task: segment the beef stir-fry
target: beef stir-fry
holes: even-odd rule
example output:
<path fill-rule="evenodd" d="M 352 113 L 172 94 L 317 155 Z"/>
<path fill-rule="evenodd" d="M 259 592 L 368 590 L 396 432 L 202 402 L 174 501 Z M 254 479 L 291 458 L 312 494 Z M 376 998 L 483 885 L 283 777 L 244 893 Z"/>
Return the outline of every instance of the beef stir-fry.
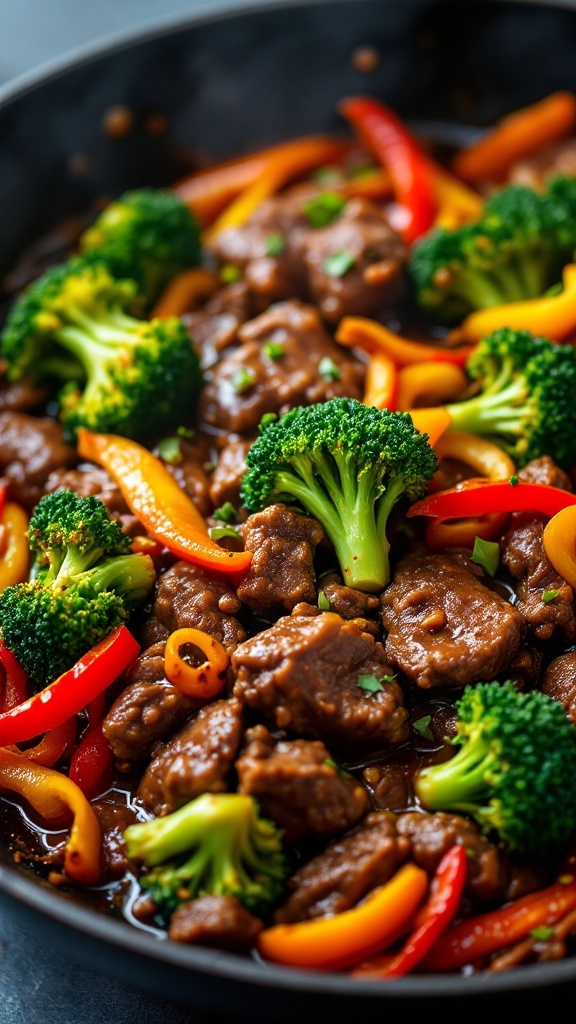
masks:
<path fill-rule="evenodd" d="M 558 92 L 498 123 L 467 148 L 452 153 L 416 136 L 379 100 L 356 96 L 341 102 L 342 135 L 299 138 L 191 175 L 165 188 L 135 189 L 104 203 L 49 265 L 36 266 L 6 300 L 0 341 L 0 826 L 15 860 L 76 897 L 169 941 L 207 946 L 293 967 L 343 972 L 360 982 L 415 973 L 499 971 L 576 954 L 576 96 Z"/>

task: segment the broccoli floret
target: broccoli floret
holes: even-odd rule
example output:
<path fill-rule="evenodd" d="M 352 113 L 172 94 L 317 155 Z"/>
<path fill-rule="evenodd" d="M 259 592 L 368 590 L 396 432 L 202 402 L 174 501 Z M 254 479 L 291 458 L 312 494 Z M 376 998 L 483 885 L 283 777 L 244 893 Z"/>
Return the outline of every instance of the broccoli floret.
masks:
<path fill-rule="evenodd" d="M 557 182 L 554 195 L 541 194 L 525 186 L 511 185 L 492 195 L 487 201 L 480 221 L 452 230 L 442 229 L 434 230 L 415 246 L 410 259 L 409 270 L 417 303 L 446 325 L 458 322 L 474 310 L 537 297 L 560 280 L 563 265 L 571 259 L 576 243 L 576 217 L 569 210 L 570 204 L 576 205 L 570 190 Z"/>
<path fill-rule="evenodd" d="M 484 833 L 495 838 L 509 851 L 526 856 L 545 855 L 566 842 L 576 827 L 576 728 L 568 718 L 561 704 L 539 691 L 519 692 L 511 681 L 483 683 L 466 687 L 456 704 L 457 732 L 452 742 L 461 748 L 450 760 L 420 770 L 415 782 L 416 794 L 427 810 L 463 813 L 475 819 Z"/>
<path fill-rule="evenodd" d="M 576 351 L 572 346 L 556 344 L 545 338 L 532 336 L 529 331 L 515 331 L 505 328 L 493 333 L 476 346 L 466 366 L 468 374 L 479 384 L 479 393 L 473 397 L 447 406 L 451 419 L 451 429 L 486 436 L 505 449 L 519 466 L 548 453 L 558 465 L 568 470 L 576 458 Z"/>
<path fill-rule="evenodd" d="M 410 415 L 366 406 L 353 398 L 335 398 L 326 402 L 292 409 L 280 418 L 263 424 L 260 434 L 248 452 L 241 490 L 242 502 L 250 513 L 276 502 L 299 505 L 322 524 L 333 546 L 346 584 L 365 591 L 381 591 L 389 581 L 389 544 L 386 534 L 387 522 L 392 508 L 403 498 L 412 501 L 423 494 L 437 467 L 437 458 L 425 435 L 415 430 Z"/>
<path fill-rule="evenodd" d="M 136 279 L 140 295 L 144 295 L 148 307 L 154 302 L 170 279 L 182 270 L 200 264 L 200 231 L 193 213 L 172 190 L 147 187 L 127 192 L 109 204 L 80 238 L 80 251 L 86 258 L 104 262 L 114 277 Z"/>
<path fill-rule="evenodd" d="M 29 581 L 6 587 L 0 596 L 0 630 L 3 640 L 28 674 L 34 690 L 41 689 L 70 667 L 115 627 L 127 621 L 131 612 L 146 600 L 157 577 L 150 556 L 130 553 L 130 541 L 117 523 L 110 519 L 103 503 L 96 497 L 79 497 L 71 492 L 61 491 L 43 497 L 32 514 L 29 525 L 29 540 L 34 559 Z"/>
<path fill-rule="evenodd" d="M 141 440 L 175 427 L 191 417 L 201 382 L 198 355 L 183 324 L 177 317 L 147 321 L 128 316 L 125 311 L 136 294 L 134 281 L 114 279 L 103 264 L 87 264 L 77 258 L 46 271 L 17 301 L 9 314 L 1 337 L 2 354 L 7 363 L 9 380 L 15 381 L 26 374 L 35 379 L 64 384 L 59 393 L 60 417 L 70 439 L 74 441 L 79 425 L 98 432 L 111 432 Z"/>
<path fill-rule="evenodd" d="M 149 893 L 162 916 L 167 919 L 181 903 L 203 895 L 232 895 L 249 910 L 258 915 L 265 915 L 281 897 L 289 870 L 289 863 L 282 840 L 281 830 L 273 823 L 260 817 L 256 803 L 251 796 L 235 793 L 203 794 L 167 816 L 130 826 L 125 830 L 126 852 L 129 859 L 150 869 L 141 879 L 141 884 Z"/>

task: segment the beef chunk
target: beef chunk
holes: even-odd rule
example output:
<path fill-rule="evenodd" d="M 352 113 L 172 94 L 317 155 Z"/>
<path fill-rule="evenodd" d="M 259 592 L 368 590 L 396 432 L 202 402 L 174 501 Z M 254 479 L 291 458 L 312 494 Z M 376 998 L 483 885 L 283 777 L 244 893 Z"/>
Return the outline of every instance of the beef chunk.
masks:
<path fill-rule="evenodd" d="M 358 399 L 362 398 L 365 370 L 364 365 L 337 345 L 327 333 L 315 309 L 296 301 L 275 304 L 259 317 L 243 325 L 239 333 L 243 344 L 226 356 L 214 367 L 211 378 L 204 387 L 199 404 L 199 416 L 205 423 L 220 430 L 246 436 L 254 436 L 262 416 L 269 412 L 281 413 L 294 406 L 324 401 L 334 397 L 350 396 Z M 337 369 L 338 379 L 333 379 L 334 373 L 323 375 L 318 367 L 324 358 L 330 359 Z M 283 355 L 273 357 L 267 354 L 266 342 L 282 345 Z"/>
<path fill-rule="evenodd" d="M 410 856 L 410 840 L 397 834 L 395 814 L 387 812 L 373 812 L 361 824 L 343 837 L 330 843 L 326 849 L 304 865 L 289 879 L 288 887 L 292 892 L 275 914 L 275 923 L 287 923 L 328 916 L 346 911 L 355 905 L 373 889 L 387 882 Z"/>
<path fill-rule="evenodd" d="M 240 489 L 242 478 L 246 470 L 245 460 L 247 452 L 251 446 L 252 440 L 230 441 L 221 452 L 214 470 L 210 478 L 210 485 L 209 493 L 214 509 L 230 501 L 237 508 L 240 504 Z"/>
<path fill-rule="evenodd" d="M 95 466 L 87 468 L 71 469 L 58 468 L 51 473 L 46 482 L 45 489 L 47 493 L 63 490 L 68 490 L 82 497 L 94 496 L 103 502 L 109 513 L 119 518 L 131 514 L 120 490 L 105 469 Z"/>
<path fill-rule="evenodd" d="M 316 520 L 294 512 L 282 504 L 274 504 L 250 516 L 240 528 L 245 548 L 253 553 L 249 570 L 237 589 L 238 598 L 257 614 L 279 614 L 290 610 L 301 601 L 316 602 L 315 574 L 313 561 L 315 549 L 323 536 L 323 529 Z"/>
<path fill-rule="evenodd" d="M 556 465 L 552 459 L 548 456 L 543 456 L 531 461 L 518 472 L 519 479 L 529 482 L 543 484 L 555 487 L 572 492 L 572 486 L 570 478 L 566 472 Z"/>
<path fill-rule="evenodd" d="M 12 383 L 0 375 L 0 411 L 28 412 L 38 408 L 46 401 L 48 394 L 46 389 L 28 377 Z"/>
<path fill-rule="evenodd" d="M 332 573 L 323 577 L 320 584 L 320 589 L 325 595 L 329 602 L 330 610 L 346 619 L 359 618 L 368 618 L 377 613 L 379 606 L 379 599 L 377 595 L 363 592 L 344 585 L 336 574 Z"/>
<path fill-rule="evenodd" d="M 522 617 L 514 607 L 450 558 L 442 554 L 417 554 L 409 554 L 398 563 L 392 584 L 382 593 L 381 602 L 383 627 L 387 632 L 385 647 L 388 659 L 421 689 L 440 687 L 460 689 L 469 684 L 494 679 L 514 657 L 521 643 L 524 625 Z"/>
<path fill-rule="evenodd" d="M 279 619 L 277 624 L 240 644 L 232 656 L 232 665 L 236 675 L 234 693 L 246 704 L 281 728 L 293 730 L 305 737 L 318 738 L 338 750 L 383 747 L 401 742 L 407 738 L 408 726 L 402 691 L 396 682 L 388 679 L 390 672 L 382 646 L 354 620 L 346 621 L 331 611 L 313 616 L 295 615 Z M 375 675 L 381 682 L 382 691 L 368 694 L 357 684 L 361 675 Z"/>
<path fill-rule="evenodd" d="M 183 320 L 198 349 L 202 368 L 206 369 L 218 360 L 219 353 L 236 342 L 238 329 L 253 313 L 250 303 L 249 291 L 245 282 L 236 282 L 221 289 L 208 301 L 203 309 L 182 315 Z"/>
<path fill-rule="evenodd" d="M 203 707 L 192 720 L 185 725 L 179 733 L 156 751 L 141 780 L 138 790 L 138 797 L 145 808 L 156 816 L 166 814 L 177 809 L 194 798 L 206 792 L 223 792 L 227 787 L 227 780 L 237 755 L 242 733 L 242 707 L 239 701 L 232 699 L 222 699 Z"/>
<path fill-rule="evenodd" d="M 540 687 L 543 693 L 559 702 L 563 705 L 568 716 L 576 725 L 576 651 L 573 650 L 560 655 L 552 660 L 545 670 Z"/>
<path fill-rule="evenodd" d="M 545 552 L 542 538 L 546 518 L 528 513 L 514 513 L 510 518 L 509 527 L 503 539 L 502 562 L 517 581 L 517 596 L 516 607 L 526 621 L 529 631 L 539 640 L 548 640 L 557 634 L 571 641 L 576 635 L 576 620 L 574 612 L 572 587 L 554 570 Z M 542 596 L 545 590 L 554 590 L 558 592 L 552 602 L 543 601 Z"/>
<path fill-rule="evenodd" d="M 112 705 L 103 722 L 103 731 L 115 757 L 120 764 L 139 761 L 149 753 L 155 743 L 172 733 L 201 704 L 184 695 L 166 679 L 164 669 L 164 642 L 153 645 L 140 654 L 124 675 L 125 687 Z"/>
<path fill-rule="evenodd" d="M 240 602 L 230 584 L 223 574 L 210 574 L 199 567 L 183 561 L 178 561 L 160 577 L 156 584 L 151 616 L 144 628 L 144 643 L 149 644 L 166 639 L 176 629 L 191 627 L 203 630 L 219 641 L 229 651 L 246 638 L 246 632 L 234 615 L 240 608 Z"/>
<path fill-rule="evenodd" d="M 263 928 L 263 923 L 248 911 L 232 896 L 203 896 L 185 903 L 176 910 L 171 919 L 168 931 L 168 935 L 171 940 L 182 943 L 195 944 L 236 952 L 247 951 Z"/>
<path fill-rule="evenodd" d="M 126 854 L 124 832 L 128 826 L 136 824 L 138 820 L 135 809 L 129 805 L 116 803 L 112 792 L 109 797 L 104 797 L 92 802 L 93 809 L 98 819 L 102 833 L 102 847 L 104 863 L 104 876 L 106 880 L 121 878 L 129 870 L 130 865 Z"/>
<path fill-rule="evenodd" d="M 368 797 L 365 789 L 356 782 L 352 776 L 338 768 L 322 741 L 300 740 L 280 740 L 275 742 L 268 730 L 261 724 L 247 731 L 245 739 L 246 745 L 236 765 L 239 781 L 239 791 L 252 795 L 256 798 L 265 816 L 276 822 L 284 830 L 286 842 L 296 842 L 310 835 L 331 837 L 355 825 L 367 809 Z"/>
<path fill-rule="evenodd" d="M 42 498 L 46 482 L 56 468 L 73 466 L 77 460 L 75 449 L 65 442 L 60 424 L 47 417 L 34 417 L 21 412 L 0 411 L 0 481 L 6 484 L 10 498 L 30 509 Z"/>

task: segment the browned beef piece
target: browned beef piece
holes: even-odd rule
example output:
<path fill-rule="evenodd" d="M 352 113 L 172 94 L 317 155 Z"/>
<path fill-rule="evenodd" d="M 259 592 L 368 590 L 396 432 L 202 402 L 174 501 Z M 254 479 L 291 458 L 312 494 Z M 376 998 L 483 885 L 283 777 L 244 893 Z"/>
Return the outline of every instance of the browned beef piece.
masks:
<path fill-rule="evenodd" d="M 242 706 L 238 700 L 232 698 L 218 700 L 204 707 L 171 739 L 156 751 L 139 784 L 138 797 L 143 806 L 155 816 L 167 814 L 203 793 L 224 791 L 227 787 L 227 781 L 237 755 L 242 735 Z"/>
<path fill-rule="evenodd" d="M 126 856 L 124 832 L 128 826 L 136 823 L 138 819 L 134 808 L 125 804 L 118 804 L 111 795 L 111 798 L 104 797 L 92 803 L 102 831 L 102 847 L 104 863 L 104 876 L 106 880 L 119 878 L 127 872 L 130 866 Z"/>
<path fill-rule="evenodd" d="M 103 722 L 103 731 L 117 761 L 123 766 L 143 759 L 151 750 L 154 744 L 171 734 L 201 703 L 185 696 L 166 679 L 164 669 L 164 641 L 153 645 L 141 653 L 124 675 L 125 687 L 113 703 Z"/>
<path fill-rule="evenodd" d="M 274 504 L 257 513 L 250 515 L 240 528 L 245 549 L 252 552 L 252 559 L 248 572 L 237 588 L 238 598 L 257 614 L 269 613 L 270 617 L 291 610 L 301 601 L 316 602 L 315 572 L 313 559 L 316 547 L 323 537 L 323 529 L 316 520 L 293 512 L 283 504 Z"/>
<path fill-rule="evenodd" d="M 118 517 L 130 515 L 130 511 L 120 490 L 105 469 L 97 466 L 91 466 L 84 468 L 72 469 L 58 468 L 51 473 L 46 482 L 45 489 L 47 493 L 62 490 L 70 490 L 81 497 L 96 496 L 104 503 L 109 513 Z"/>
<path fill-rule="evenodd" d="M 245 282 L 239 281 L 219 289 L 202 310 L 185 314 L 182 318 L 199 351 L 202 369 L 209 367 L 218 360 L 219 353 L 236 342 L 238 329 L 255 311 L 251 309 L 249 290 Z"/>
<path fill-rule="evenodd" d="M 183 904 L 175 911 L 171 919 L 168 931 L 169 938 L 176 942 L 201 945 L 234 952 L 248 951 L 263 928 L 263 922 L 248 911 L 232 896 L 203 896 Z"/>
<path fill-rule="evenodd" d="M 417 553 L 406 556 L 397 565 L 393 581 L 381 596 L 382 622 L 387 635 L 385 643 L 386 654 L 389 660 L 421 689 L 440 687 L 459 689 L 471 683 L 494 680 L 516 655 L 523 637 L 524 623 L 522 617 L 514 607 L 449 557 L 442 554 Z"/>
<path fill-rule="evenodd" d="M 408 718 L 399 684 L 387 678 L 391 672 L 382 646 L 354 620 L 347 621 L 332 612 L 324 612 L 315 616 L 295 615 L 283 617 L 269 629 L 262 631 L 239 646 L 232 656 L 232 666 L 236 676 L 234 692 L 244 703 L 281 728 L 295 731 L 303 736 L 322 740 L 335 750 L 372 749 L 402 742 L 408 735 Z M 357 684 L 361 675 L 373 675 L 381 681 L 382 691 L 369 694 Z"/>
<path fill-rule="evenodd" d="M 508 179 L 511 183 L 526 185 L 537 190 L 541 189 L 545 184 L 548 178 L 556 174 L 576 175 L 576 138 L 570 137 L 543 149 L 539 149 L 535 155 L 520 161 L 512 166 L 508 175 Z"/>
<path fill-rule="evenodd" d="M 377 595 L 366 593 L 344 585 L 336 574 L 329 574 L 321 580 L 319 589 L 324 593 L 329 602 L 330 610 L 340 615 L 345 619 L 360 618 L 368 618 L 377 613 L 379 606 L 379 599 Z"/>
<path fill-rule="evenodd" d="M 160 577 L 156 583 L 152 613 L 144 627 L 143 638 L 146 645 L 161 640 L 165 641 L 171 633 L 177 629 L 191 627 L 203 630 L 219 641 L 230 651 L 246 638 L 246 632 L 234 615 L 242 606 L 234 590 L 223 574 L 210 574 L 199 567 L 183 561 L 178 561 Z"/>
<path fill-rule="evenodd" d="M 0 411 L 0 481 L 7 484 L 9 497 L 28 508 L 33 507 L 43 494 L 46 482 L 52 472 L 57 468 L 73 466 L 77 460 L 76 450 L 65 442 L 60 424 L 47 417 L 34 417 L 21 412 Z"/>
<path fill-rule="evenodd" d="M 547 455 L 531 461 L 518 472 L 519 478 L 528 482 L 543 484 L 560 488 L 568 491 L 572 491 L 572 486 L 570 478 L 566 472 L 556 465 L 552 459 Z"/>
<path fill-rule="evenodd" d="M 305 864 L 289 879 L 288 886 L 291 893 L 275 915 L 275 923 L 287 923 L 314 918 L 329 916 L 348 910 L 356 904 L 374 888 L 387 882 L 410 856 L 410 839 L 397 834 L 396 815 L 390 812 L 373 812 L 362 823 L 343 837 L 331 842 L 326 849 Z"/>
<path fill-rule="evenodd" d="M 240 504 L 240 489 L 242 478 L 246 470 L 246 464 L 245 460 L 247 452 L 252 444 L 252 440 L 232 440 L 224 447 L 219 456 L 218 461 L 210 478 L 210 498 L 214 507 L 218 507 L 229 501 L 237 508 Z"/>
<path fill-rule="evenodd" d="M 327 227 L 310 233 L 305 241 L 304 252 L 311 296 L 328 322 L 336 324 L 345 315 L 372 315 L 396 302 L 405 290 L 405 269 L 409 252 L 400 235 L 391 227 L 383 210 L 367 199 L 357 198 L 349 201 L 340 217 Z M 351 265 L 343 274 L 330 272 L 330 258 L 341 253 L 349 257 Z"/>
<path fill-rule="evenodd" d="M 239 781 L 239 791 L 255 797 L 265 816 L 276 822 L 283 829 L 286 842 L 295 842 L 312 835 L 330 837 L 342 832 L 356 824 L 366 811 L 368 804 L 368 793 L 350 774 L 339 769 L 322 741 L 302 740 L 274 740 L 264 725 L 258 725 L 246 732 L 245 746 L 236 764 Z"/>
<path fill-rule="evenodd" d="M 537 685 L 541 675 L 543 660 L 543 653 L 537 646 L 528 644 L 521 647 L 517 654 L 507 667 L 507 677 L 513 681 L 517 689 L 522 691 L 532 689 Z"/>
<path fill-rule="evenodd" d="M 200 396 L 199 418 L 212 427 L 239 435 L 254 436 L 262 415 L 269 412 L 281 413 L 294 406 L 320 402 L 339 396 L 362 397 L 365 368 L 363 364 L 336 344 L 328 334 L 314 308 L 297 301 L 274 304 L 263 314 L 243 325 L 239 333 L 243 344 L 222 359 L 215 367 Z M 332 369 L 323 376 L 319 369 L 322 359 L 330 359 L 339 375 L 334 381 Z M 282 346 L 283 355 L 270 357 L 265 346 L 268 342 Z"/>
<path fill-rule="evenodd" d="M 570 719 L 576 724 L 576 651 L 569 651 L 553 659 L 547 667 L 543 676 L 540 688 L 545 694 L 561 703 Z"/>
<path fill-rule="evenodd" d="M 47 397 L 47 390 L 29 378 L 23 378 L 19 381 L 10 384 L 4 377 L 0 381 L 0 411 L 10 411 L 27 412 L 36 409 L 44 403 Z"/>

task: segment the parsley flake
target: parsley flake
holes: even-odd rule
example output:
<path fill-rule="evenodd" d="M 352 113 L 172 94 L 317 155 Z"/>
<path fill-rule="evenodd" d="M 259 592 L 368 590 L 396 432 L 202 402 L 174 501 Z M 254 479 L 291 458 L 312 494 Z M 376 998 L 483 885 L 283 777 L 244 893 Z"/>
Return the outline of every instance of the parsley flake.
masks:
<path fill-rule="evenodd" d="M 237 282 L 241 277 L 241 272 L 239 268 L 232 264 L 226 264 L 221 267 L 219 274 L 220 280 L 223 284 L 228 284 Z"/>
<path fill-rule="evenodd" d="M 549 589 L 543 591 L 541 597 L 542 601 L 546 604 L 554 602 L 557 597 L 559 593 L 559 589 Z"/>
<path fill-rule="evenodd" d="M 189 440 L 194 438 L 196 432 L 193 428 L 189 428 L 185 426 L 179 426 L 176 431 L 177 436 Z"/>
<path fill-rule="evenodd" d="M 356 258 L 349 252 L 343 250 L 335 252 L 328 256 L 324 261 L 322 265 L 323 269 L 329 276 L 336 277 L 342 277 L 351 269 L 356 265 Z"/>
<path fill-rule="evenodd" d="M 509 482 L 511 486 L 515 486 L 519 484 L 519 479 L 517 475 L 513 475 L 509 478 Z"/>
<path fill-rule="evenodd" d="M 260 420 L 258 429 L 260 434 L 269 426 L 276 421 L 278 417 L 276 413 L 271 412 L 263 414 Z"/>
<path fill-rule="evenodd" d="M 490 576 L 494 576 L 498 568 L 500 557 L 500 548 L 498 543 L 485 540 L 476 536 L 474 542 L 472 557 L 472 561 L 484 568 Z"/>
<path fill-rule="evenodd" d="M 328 597 L 325 592 L 321 590 L 318 595 L 318 608 L 323 611 L 326 611 L 330 609 L 330 602 Z"/>
<path fill-rule="evenodd" d="M 285 251 L 285 240 L 283 234 L 279 232 L 275 232 L 268 236 L 265 241 L 265 250 L 267 255 L 274 256 L 279 256 Z"/>
<path fill-rule="evenodd" d="M 312 227 L 318 228 L 322 228 L 332 223 L 342 212 L 346 204 L 346 199 L 337 193 L 328 191 L 323 192 L 302 204 L 302 209 Z"/>
<path fill-rule="evenodd" d="M 170 437 L 162 440 L 157 447 L 158 456 L 166 463 L 170 465 L 179 465 L 183 460 L 183 458 L 180 446 L 180 441 L 178 437 Z"/>
<path fill-rule="evenodd" d="M 531 937 L 538 941 L 548 941 L 554 937 L 555 933 L 554 928 L 544 925 L 533 928 L 530 933 Z"/>
<path fill-rule="evenodd" d="M 358 676 L 357 684 L 366 694 L 371 694 L 383 691 L 384 688 L 381 681 L 376 678 L 374 674 L 364 674 Z"/>
<path fill-rule="evenodd" d="M 430 725 L 431 721 L 431 715 L 426 715 L 412 723 L 412 729 L 424 738 L 432 741 L 434 738 Z"/>
<path fill-rule="evenodd" d="M 284 346 L 282 344 L 270 341 L 264 344 L 264 352 L 267 357 L 272 360 L 280 359 L 284 356 L 285 352 Z"/>
<path fill-rule="evenodd" d="M 234 505 L 229 500 L 213 512 L 213 518 L 214 518 L 226 524 L 228 524 L 237 517 L 237 511 Z"/>
<path fill-rule="evenodd" d="M 325 380 L 329 382 L 338 381 L 341 377 L 341 370 L 330 357 L 323 357 L 318 364 L 318 371 Z"/>
<path fill-rule="evenodd" d="M 247 391 L 254 386 L 255 382 L 254 376 L 250 371 L 243 367 L 241 367 L 230 377 L 230 382 L 235 392 L 239 395 Z"/>

